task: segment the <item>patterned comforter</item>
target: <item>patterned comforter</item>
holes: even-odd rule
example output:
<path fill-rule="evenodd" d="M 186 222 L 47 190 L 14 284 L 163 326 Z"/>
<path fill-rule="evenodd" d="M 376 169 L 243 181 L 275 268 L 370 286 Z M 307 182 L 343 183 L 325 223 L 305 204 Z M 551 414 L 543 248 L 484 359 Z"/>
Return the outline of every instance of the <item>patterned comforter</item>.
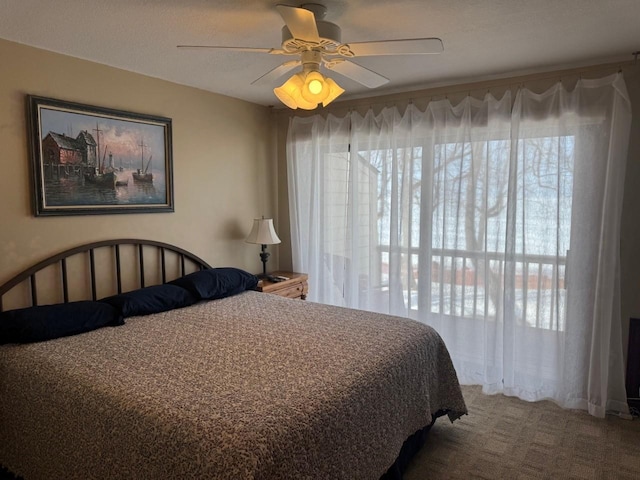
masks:
<path fill-rule="evenodd" d="M 378 479 L 393 463 L 406 437 L 430 423 L 434 413 L 446 409 L 452 421 L 467 411 L 446 347 L 435 330 L 410 320 L 250 292 L 159 314 L 129 318 L 126 325 L 36 344 L 0 346 L 0 463 L 29 480 L 61 478 L 184 479 Z"/>

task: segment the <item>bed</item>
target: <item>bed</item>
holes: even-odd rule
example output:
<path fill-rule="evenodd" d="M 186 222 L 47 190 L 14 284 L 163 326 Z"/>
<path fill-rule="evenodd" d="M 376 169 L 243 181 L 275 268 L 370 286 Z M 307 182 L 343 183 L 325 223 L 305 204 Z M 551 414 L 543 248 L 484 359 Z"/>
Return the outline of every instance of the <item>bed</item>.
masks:
<path fill-rule="evenodd" d="M 0 315 L 31 310 L 13 308 L 23 299 L 31 305 L 59 304 L 99 303 L 155 289 L 163 293 L 157 301 L 166 302 L 168 285 L 180 287 L 194 295 L 188 305 L 141 315 L 137 309 L 126 311 L 123 321 L 48 340 L 0 344 L 0 464 L 26 479 L 74 478 L 351 479 L 401 478 L 402 470 L 436 418 L 445 415 L 453 422 L 467 411 L 448 353 L 438 334 L 429 327 L 407 319 L 289 299 L 252 290 L 251 275 L 241 272 L 244 283 L 227 295 L 199 298 L 186 279 L 216 278 L 217 284 L 231 285 L 218 279 L 228 269 L 212 269 L 206 262 L 185 250 L 160 242 L 132 239 L 118 239 L 84 245 L 50 257 L 0 286 Z"/>

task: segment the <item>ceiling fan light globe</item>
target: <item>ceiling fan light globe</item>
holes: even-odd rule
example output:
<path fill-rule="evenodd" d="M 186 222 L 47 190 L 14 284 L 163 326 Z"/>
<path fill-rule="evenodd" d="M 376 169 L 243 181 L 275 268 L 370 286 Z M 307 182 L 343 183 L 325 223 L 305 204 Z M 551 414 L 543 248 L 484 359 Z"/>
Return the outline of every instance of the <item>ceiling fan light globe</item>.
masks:
<path fill-rule="evenodd" d="M 312 110 L 316 108 L 319 103 L 308 102 L 302 95 L 305 83 L 303 74 L 299 73 L 289 78 L 283 85 L 274 89 L 274 93 L 281 102 L 293 110 L 299 108 L 307 110 Z"/>
<path fill-rule="evenodd" d="M 302 97 L 308 102 L 317 105 L 325 100 L 329 94 L 329 89 L 326 85 L 324 76 L 320 72 L 312 71 L 307 74 L 302 89 Z"/>
<path fill-rule="evenodd" d="M 327 77 L 325 80 L 326 87 L 329 92 L 327 97 L 322 103 L 325 107 L 342 94 L 345 90 L 338 85 L 335 81 Z"/>
<path fill-rule="evenodd" d="M 296 99 L 297 107 L 306 110 L 313 110 L 318 107 L 318 103 L 315 103 L 307 101 L 302 95 L 298 95 Z"/>
<path fill-rule="evenodd" d="M 309 91 L 314 95 L 317 95 L 321 93 L 323 89 L 323 84 L 320 80 L 314 79 L 309 82 L 308 87 Z"/>
<path fill-rule="evenodd" d="M 291 109 L 298 109 L 297 99 L 300 95 L 301 87 L 305 84 L 300 74 L 296 74 L 291 77 L 281 86 L 274 89 L 274 93 L 279 100 Z"/>
<path fill-rule="evenodd" d="M 288 107 L 294 110 L 298 108 L 295 100 L 288 92 L 284 91 L 282 87 L 278 87 L 274 89 L 274 93 L 279 100 Z"/>

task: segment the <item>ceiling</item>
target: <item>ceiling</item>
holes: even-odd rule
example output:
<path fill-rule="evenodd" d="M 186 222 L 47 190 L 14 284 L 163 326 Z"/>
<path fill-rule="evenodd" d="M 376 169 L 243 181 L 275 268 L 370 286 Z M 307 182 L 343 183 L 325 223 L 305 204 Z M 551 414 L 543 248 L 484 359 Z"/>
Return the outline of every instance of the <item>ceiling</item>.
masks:
<path fill-rule="evenodd" d="M 373 91 L 334 72 L 330 75 L 347 91 L 340 100 L 480 79 L 632 59 L 632 52 L 640 49 L 640 0 L 309 0 L 326 5 L 328 12 L 325 19 L 341 26 L 343 43 L 406 38 L 440 37 L 444 44 L 444 52 L 439 55 L 360 57 L 353 61 L 389 78 L 389 83 Z M 289 58 L 276 55 L 208 50 L 178 50 L 177 44 L 198 44 L 280 48 L 283 21 L 274 7 L 278 2 L 298 6 L 304 1 L 261 0 L 2 0 L 0 19 L 0 37 L 5 39 L 261 104 L 280 106 L 272 90 L 286 80 L 291 73 L 271 83 L 255 85 L 251 82 Z"/>

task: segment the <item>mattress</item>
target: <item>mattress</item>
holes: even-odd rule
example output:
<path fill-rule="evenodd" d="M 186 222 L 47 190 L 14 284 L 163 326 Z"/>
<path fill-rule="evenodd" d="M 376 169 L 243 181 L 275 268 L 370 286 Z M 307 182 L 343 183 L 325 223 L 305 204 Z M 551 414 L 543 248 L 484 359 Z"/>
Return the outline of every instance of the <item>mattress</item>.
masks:
<path fill-rule="evenodd" d="M 238 295 L 157 314 L 127 318 L 127 324 L 40 343 L 0 346 L 0 463 L 27 479 L 205 478 L 210 479 L 378 479 L 394 461 L 405 439 L 431 422 L 436 412 L 447 412 L 451 422 L 467 411 L 448 352 L 439 335 L 432 328 L 411 320 L 247 291 Z"/>

